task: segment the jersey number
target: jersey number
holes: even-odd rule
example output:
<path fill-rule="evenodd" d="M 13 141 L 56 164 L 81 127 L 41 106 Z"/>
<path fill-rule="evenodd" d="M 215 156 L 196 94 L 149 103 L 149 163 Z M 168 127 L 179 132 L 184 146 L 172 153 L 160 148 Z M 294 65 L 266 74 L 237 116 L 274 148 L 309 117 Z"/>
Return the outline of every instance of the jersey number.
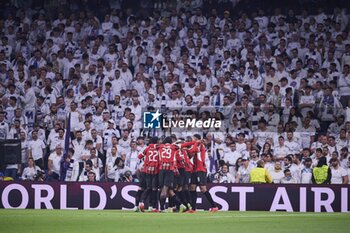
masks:
<path fill-rule="evenodd" d="M 157 162 L 158 160 L 157 159 L 158 155 L 158 151 L 157 150 L 151 151 L 150 149 L 148 158 L 150 162 Z"/>
<path fill-rule="evenodd" d="M 172 149 L 168 148 L 163 147 L 161 153 L 161 157 L 163 158 L 170 159 L 171 157 L 171 150 Z"/>

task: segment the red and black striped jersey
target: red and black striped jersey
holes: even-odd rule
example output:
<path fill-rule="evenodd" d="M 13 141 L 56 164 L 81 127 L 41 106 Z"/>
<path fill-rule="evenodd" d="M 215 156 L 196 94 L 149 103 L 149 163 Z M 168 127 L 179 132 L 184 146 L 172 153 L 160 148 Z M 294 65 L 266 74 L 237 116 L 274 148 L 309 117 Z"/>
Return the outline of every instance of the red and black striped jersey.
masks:
<path fill-rule="evenodd" d="M 176 165 L 176 151 L 178 150 L 178 146 L 177 146 L 173 144 L 161 144 L 159 147 L 159 168 L 162 170 L 174 170 Z"/>
<path fill-rule="evenodd" d="M 144 160 L 143 171 L 149 174 L 158 174 L 159 172 L 159 146 L 156 144 L 149 144 L 144 150 L 143 152 L 138 155 L 139 160 L 140 159 L 144 158 Z"/>
<path fill-rule="evenodd" d="M 188 147 L 188 153 L 192 155 L 193 157 L 194 168 L 194 172 L 202 171 L 203 172 L 207 172 L 205 161 L 206 157 L 206 149 L 204 145 L 200 142 L 192 141 L 188 142 L 186 142 L 182 144 L 181 143 L 181 147 Z"/>
<path fill-rule="evenodd" d="M 188 153 L 187 149 L 183 148 L 184 149 L 178 149 L 176 153 L 177 167 L 178 168 L 186 168 L 184 169 L 188 172 L 192 172 L 193 168 L 193 165 L 188 155 Z"/>

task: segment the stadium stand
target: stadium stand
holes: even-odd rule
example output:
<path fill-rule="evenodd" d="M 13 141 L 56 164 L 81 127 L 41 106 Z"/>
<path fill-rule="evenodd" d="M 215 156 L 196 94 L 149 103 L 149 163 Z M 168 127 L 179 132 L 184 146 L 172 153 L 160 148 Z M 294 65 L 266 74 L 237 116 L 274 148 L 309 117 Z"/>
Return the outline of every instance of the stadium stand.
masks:
<path fill-rule="evenodd" d="M 313 1 L 255 1 L 223 0 L 219 1 L 201 0 L 151 1 L 5 1 L 1 3 L 0 34 L 0 140 L 17 139 L 21 141 L 21 161 L 17 164 L 1 164 L 0 172 L 14 180 L 75 181 L 137 182 L 142 162 L 137 157 L 146 147 L 151 136 L 162 138 L 170 135 L 174 143 L 180 139 L 186 140 L 195 134 L 200 134 L 207 151 L 208 181 L 219 183 L 250 183 L 250 172 L 262 160 L 274 183 L 317 183 L 312 174 L 323 156 L 332 170 L 330 183 L 348 183 L 350 172 L 350 38 L 349 9 L 347 1 L 320 1 L 316 8 Z M 194 119 L 203 121 L 212 118 L 221 122 L 220 127 L 146 128 L 144 112 L 156 112 L 171 115 L 174 120 Z"/>

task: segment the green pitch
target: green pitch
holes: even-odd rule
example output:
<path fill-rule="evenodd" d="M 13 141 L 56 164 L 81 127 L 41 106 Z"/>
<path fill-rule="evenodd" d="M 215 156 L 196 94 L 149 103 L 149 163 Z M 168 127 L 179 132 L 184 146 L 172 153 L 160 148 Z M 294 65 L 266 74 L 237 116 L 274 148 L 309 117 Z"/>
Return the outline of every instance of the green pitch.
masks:
<path fill-rule="evenodd" d="M 61 233 L 82 232 L 89 233 L 96 232 L 101 233 L 105 232 L 132 233 L 155 233 L 159 232 L 166 233 L 193 233 L 197 232 L 202 233 L 215 233 L 234 232 L 238 233 L 251 232 L 261 233 L 266 232 L 270 233 L 293 232 L 299 233 L 306 232 L 315 232 L 340 233 L 349 232 L 350 226 L 350 213 L 296 213 L 274 212 L 219 212 L 215 213 L 203 212 L 198 212 L 193 214 L 185 213 L 137 213 L 126 211 L 118 211 L 106 210 L 102 211 L 66 210 L 8 210 L 0 209 L 0 232 L 14 233 Z"/>

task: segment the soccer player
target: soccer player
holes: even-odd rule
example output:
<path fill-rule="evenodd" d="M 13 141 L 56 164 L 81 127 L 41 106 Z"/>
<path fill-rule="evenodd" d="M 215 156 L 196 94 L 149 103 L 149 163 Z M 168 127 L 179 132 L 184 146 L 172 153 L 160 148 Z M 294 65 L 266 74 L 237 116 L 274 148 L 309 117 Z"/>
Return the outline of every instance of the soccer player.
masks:
<path fill-rule="evenodd" d="M 145 166 L 142 160 L 140 160 L 138 165 L 139 169 L 136 173 L 139 180 L 138 186 L 139 186 L 138 190 L 136 194 L 135 201 L 135 208 L 136 206 L 135 212 L 137 212 L 144 211 L 144 207 L 143 203 L 141 204 L 140 204 L 141 202 L 140 201 L 143 194 L 147 187 L 146 184 L 146 177 Z M 147 199 L 149 192 L 148 192 L 144 194 L 144 199 Z"/>
<path fill-rule="evenodd" d="M 171 145 L 172 141 L 171 137 L 166 137 L 163 142 L 159 147 L 159 187 L 161 188 L 160 201 L 160 206 L 161 212 L 165 212 L 165 202 L 167 197 L 172 198 L 177 206 L 179 206 L 179 211 L 184 212 L 186 207 L 182 204 L 180 200 L 175 194 L 173 190 L 174 180 L 174 171 L 176 168 L 176 157 L 175 157 L 178 146 L 172 144 Z"/>
<path fill-rule="evenodd" d="M 198 134 L 193 134 L 192 141 L 181 144 L 179 148 L 190 147 L 188 151 L 191 157 L 193 157 L 193 161 L 194 167 L 193 172 L 191 178 L 191 184 L 190 189 L 192 210 L 188 212 L 195 212 L 196 208 L 197 192 L 195 187 L 199 186 L 200 190 L 205 196 L 209 202 L 211 206 L 209 210 L 210 212 L 214 212 L 218 211 L 218 208 L 214 202 L 211 195 L 208 191 L 206 186 L 207 182 L 207 171 L 205 162 L 206 154 L 206 149 L 201 140 L 201 136 Z"/>
<path fill-rule="evenodd" d="M 186 148 L 179 148 L 176 153 L 176 158 L 177 164 L 178 174 L 175 178 L 175 192 L 176 194 L 185 205 L 188 211 L 192 209 L 190 202 L 191 199 L 189 190 L 190 178 L 193 169 L 193 165 L 188 155 L 188 152 Z"/>
<path fill-rule="evenodd" d="M 159 169 L 158 165 L 159 159 L 159 148 L 158 141 L 159 141 L 158 137 L 154 137 L 150 139 L 148 146 L 138 156 L 139 159 L 144 159 L 144 165 L 143 167 L 146 174 L 146 189 L 141 198 L 139 208 L 144 213 L 144 200 L 146 200 L 148 195 L 151 194 L 149 204 L 152 212 L 158 212 L 157 205 L 158 199 L 157 201 L 158 193 L 158 179 Z"/>

